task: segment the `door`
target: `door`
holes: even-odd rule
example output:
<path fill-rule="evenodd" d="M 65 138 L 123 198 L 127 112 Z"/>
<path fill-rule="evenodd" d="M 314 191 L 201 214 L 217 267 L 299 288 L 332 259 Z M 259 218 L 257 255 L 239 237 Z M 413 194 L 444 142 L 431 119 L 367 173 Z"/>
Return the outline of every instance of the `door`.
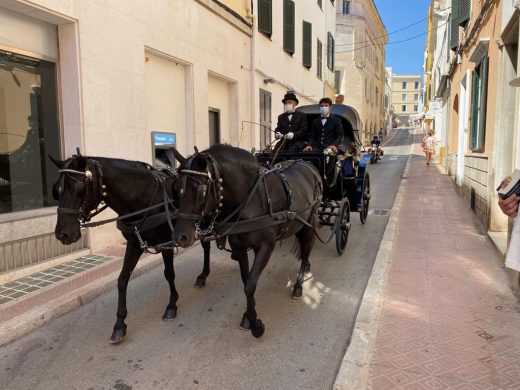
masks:
<path fill-rule="evenodd" d="M 271 144 L 271 132 L 272 134 L 271 125 L 271 93 L 267 91 L 260 89 L 260 146 L 262 150 Z"/>
<path fill-rule="evenodd" d="M 212 108 L 209 108 L 209 146 L 221 143 L 220 134 L 220 110 Z"/>

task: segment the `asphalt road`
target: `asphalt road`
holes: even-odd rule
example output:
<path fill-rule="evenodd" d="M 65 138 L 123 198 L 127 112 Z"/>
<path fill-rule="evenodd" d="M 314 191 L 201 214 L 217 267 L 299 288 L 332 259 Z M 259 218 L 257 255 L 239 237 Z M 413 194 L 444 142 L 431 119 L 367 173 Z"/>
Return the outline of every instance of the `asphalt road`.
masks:
<path fill-rule="evenodd" d="M 141 389 L 328 389 L 332 385 L 349 341 L 359 305 L 369 277 L 389 216 L 370 215 L 366 225 L 361 225 L 358 214 L 352 214 L 353 224 L 346 252 L 342 257 L 337 256 L 334 242 L 324 246 L 318 242 L 311 256 L 311 273 L 304 284 L 304 297 L 299 302 L 291 299 L 291 287 L 299 268 L 299 262 L 291 255 L 292 239 L 277 248 L 263 274 L 256 292 L 257 310 L 266 327 L 265 335 L 259 340 L 238 328 L 246 304 L 237 264 L 224 252 L 212 250 L 212 271 L 204 290 L 193 289 L 193 283 L 201 268 L 202 248 L 195 247 L 176 258 L 177 287 L 180 295 L 178 316 L 173 322 L 162 322 L 161 316 L 167 303 L 168 289 L 160 266 L 130 281 L 128 300 L 128 334 L 123 344 L 113 346 L 108 343 L 115 317 L 117 297 L 116 288 L 87 304 L 65 315 L 0 349 L 0 389 L 116 389 L 120 390 Z M 385 155 L 380 163 L 369 167 L 372 189 L 371 208 L 387 210 L 392 207 L 413 138 L 406 129 L 401 129 L 385 148 Z"/>

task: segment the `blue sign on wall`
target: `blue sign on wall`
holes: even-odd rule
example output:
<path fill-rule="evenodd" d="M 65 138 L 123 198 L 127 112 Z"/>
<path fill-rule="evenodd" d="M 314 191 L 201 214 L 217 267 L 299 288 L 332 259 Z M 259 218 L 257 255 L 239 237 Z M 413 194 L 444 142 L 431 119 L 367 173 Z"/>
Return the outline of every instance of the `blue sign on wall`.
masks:
<path fill-rule="evenodd" d="M 153 132 L 153 137 L 154 145 L 157 146 L 175 146 L 176 144 L 176 134 L 174 133 L 167 133 Z"/>

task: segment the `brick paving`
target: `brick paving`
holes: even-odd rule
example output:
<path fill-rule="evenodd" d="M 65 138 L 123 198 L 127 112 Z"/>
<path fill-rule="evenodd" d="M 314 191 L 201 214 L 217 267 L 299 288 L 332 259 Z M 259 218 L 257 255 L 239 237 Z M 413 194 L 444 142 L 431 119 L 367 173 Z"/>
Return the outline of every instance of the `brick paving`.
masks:
<path fill-rule="evenodd" d="M 440 173 L 435 166 L 427 167 L 419 145 L 422 136 L 416 135 L 408 176 L 405 180 L 404 195 L 391 256 L 392 260 L 376 342 L 371 362 L 367 389 L 520 389 L 520 304 L 511 291 L 509 279 L 503 263 L 473 213 L 463 201 L 451 180 Z"/>

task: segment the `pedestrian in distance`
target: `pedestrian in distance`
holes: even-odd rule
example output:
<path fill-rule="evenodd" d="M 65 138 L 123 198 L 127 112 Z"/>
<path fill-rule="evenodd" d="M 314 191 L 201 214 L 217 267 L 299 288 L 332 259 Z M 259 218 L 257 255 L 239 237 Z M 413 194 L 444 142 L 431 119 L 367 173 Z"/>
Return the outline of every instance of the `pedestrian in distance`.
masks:
<path fill-rule="evenodd" d="M 340 118 L 336 117 L 331 114 L 332 102 L 330 98 L 323 98 L 319 101 L 320 111 L 320 116 L 313 121 L 311 129 L 309 133 L 309 144 L 305 147 L 304 151 L 323 151 L 326 149 L 330 149 L 333 153 L 338 154 L 338 147 L 342 144 L 343 138 L 343 130 Z"/>
<path fill-rule="evenodd" d="M 296 107 L 299 103 L 295 93 L 287 92 L 281 102 L 284 104 L 284 113 L 278 116 L 277 126 L 275 130 L 275 137 L 278 141 L 275 146 L 275 150 L 280 150 L 296 152 L 301 152 L 306 145 L 308 135 L 307 134 L 307 121 L 306 116 L 304 113 L 296 111 Z"/>
<path fill-rule="evenodd" d="M 426 165 L 430 165 L 431 158 L 432 156 L 435 152 L 435 138 L 432 131 L 428 129 L 427 135 L 423 138 L 422 143 L 421 145 L 425 154 L 426 160 Z"/>

